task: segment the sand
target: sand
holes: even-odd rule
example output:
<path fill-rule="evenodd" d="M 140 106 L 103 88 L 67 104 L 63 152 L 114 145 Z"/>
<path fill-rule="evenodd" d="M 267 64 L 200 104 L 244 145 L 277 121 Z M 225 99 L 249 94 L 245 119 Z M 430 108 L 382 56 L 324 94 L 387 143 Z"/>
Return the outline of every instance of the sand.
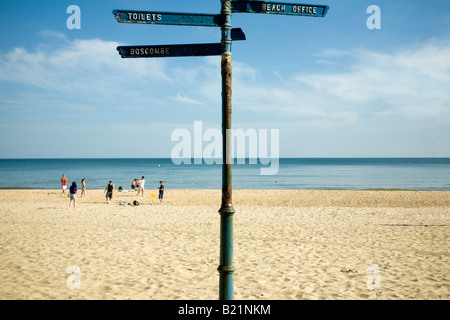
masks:
<path fill-rule="evenodd" d="M 235 190 L 233 194 L 234 214 L 234 299 L 282 300 L 307 299 L 450 299 L 449 237 L 450 233 L 450 192 L 388 191 L 322 191 L 310 190 L 288 191 Z M 132 192 L 115 193 L 111 204 L 106 203 L 103 190 L 88 190 L 87 196 L 77 200 L 77 209 L 69 208 L 69 199 L 58 190 L 0 190 L 0 299 L 217 299 L 219 278 L 217 270 L 219 262 L 220 190 L 166 190 L 164 206 L 150 197 L 151 191 L 147 190 L 144 199 Z M 139 200 L 140 206 L 122 206 L 118 203 Z M 77 273 L 81 278 L 72 282 Z"/>

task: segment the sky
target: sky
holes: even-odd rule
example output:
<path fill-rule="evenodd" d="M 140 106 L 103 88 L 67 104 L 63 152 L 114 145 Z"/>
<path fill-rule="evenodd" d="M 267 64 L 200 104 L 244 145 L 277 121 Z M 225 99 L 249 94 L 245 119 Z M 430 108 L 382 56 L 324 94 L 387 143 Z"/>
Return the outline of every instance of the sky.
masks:
<path fill-rule="evenodd" d="M 245 13 L 233 13 L 231 25 L 243 29 L 248 40 L 232 42 L 233 80 L 233 128 L 247 130 L 279 130 L 279 157 L 450 157 L 450 0 L 350 0 L 292 1 L 288 3 L 324 4 L 330 7 L 325 18 Z M 123 24 L 116 21 L 112 13 L 113 9 L 219 14 L 220 0 L 69 0 L 0 0 L 0 158 L 169 158 L 177 142 L 171 140 L 172 133 L 180 128 L 194 133 L 194 122 L 201 121 L 203 130 L 221 128 L 221 85 L 220 56 L 137 59 L 122 59 L 115 48 L 120 45 L 150 45 L 212 43 L 220 42 L 220 28 L 184 26 Z M 74 17 L 66 9 L 73 4 L 80 8 L 79 29 L 68 29 L 67 21 Z M 380 16 L 368 10 L 371 5 L 378 5 Z M 379 29 L 369 28 L 367 21 L 379 24 Z"/>

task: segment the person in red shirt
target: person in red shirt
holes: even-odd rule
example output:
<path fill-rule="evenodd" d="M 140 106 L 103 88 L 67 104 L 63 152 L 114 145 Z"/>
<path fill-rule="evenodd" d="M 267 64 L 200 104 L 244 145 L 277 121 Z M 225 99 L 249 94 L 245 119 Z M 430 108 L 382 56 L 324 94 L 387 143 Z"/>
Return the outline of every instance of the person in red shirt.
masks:
<path fill-rule="evenodd" d="M 65 190 L 67 189 L 67 176 L 66 178 L 64 174 L 62 174 L 61 183 L 62 189 L 62 193 L 65 194 Z"/>

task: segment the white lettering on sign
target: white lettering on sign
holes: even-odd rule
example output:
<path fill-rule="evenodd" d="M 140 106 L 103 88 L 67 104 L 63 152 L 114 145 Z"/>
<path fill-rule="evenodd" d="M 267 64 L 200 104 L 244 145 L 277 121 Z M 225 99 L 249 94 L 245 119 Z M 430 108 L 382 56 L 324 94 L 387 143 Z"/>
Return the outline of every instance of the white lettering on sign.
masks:
<path fill-rule="evenodd" d="M 161 14 L 151 13 L 144 13 L 128 12 L 128 18 L 129 20 L 138 21 L 144 21 L 142 22 L 149 21 L 161 21 L 162 17 Z"/>
<path fill-rule="evenodd" d="M 263 11 L 278 12 L 285 12 L 285 5 L 276 4 L 272 4 L 266 3 L 268 4 L 263 3 L 262 5 L 262 9 Z"/>
<path fill-rule="evenodd" d="M 169 47 L 147 47 L 145 48 L 131 48 L 130 50 L 130 54 L 131 56 L 138 55 L 169 55 L 170 53 Z"/>
<path fill-rule="evenodd" d="M 292 12 L 294 13 L 311 14 L 316 14 L 317 12 L 317 7 L 313 7 L 305 6 L 297 5 L 299 6 L 294 5 L 292 8 Z"/>

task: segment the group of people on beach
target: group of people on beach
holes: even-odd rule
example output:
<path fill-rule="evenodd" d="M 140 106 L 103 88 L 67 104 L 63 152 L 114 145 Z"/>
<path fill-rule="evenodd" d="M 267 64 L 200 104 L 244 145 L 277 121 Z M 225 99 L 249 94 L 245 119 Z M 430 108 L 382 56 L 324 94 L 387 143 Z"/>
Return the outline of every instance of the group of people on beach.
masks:
<path fill-rule="evenodd" d="M 131 188 L 134 192 L 136 190 L 138 191 L 137 195 L 142 194 L 140 195 L 144 196 L 145 182 L 145 178 L 143 175 L 141 179 L 135 179 L 132 181 Z M 78 189 L 75 180 L 69 188 L 68 198 L 70 199 L 69 204 L 69 208 L 73 202 L 74 209 L 76 209 L 76 205 L 77 193 Z M 109 182 L 104 191 L 106 198 L 107 203 L 111 203 L 112 198 L 113 196 L 113 192 L 115 187 L 112 181 Z M 63 195 L 67 189 L 68 181 L 67 177 L 62 173 L 61 183 L 62 191 Z M 163 181 L 160 181 L 160 186 L 158 187 L 159 191 L 159 199 L 161 204 L 163 203 L 163 199 L 164 191 Z M 80 197 L 86 196 L 86 187 L 85 178 L 81 179 L 82 191 Z"/>
<path fill-rule="evenodd" d="M 75 180 L 69 188 L 69 191 L 68 196 L 70 200 L 69 203 L 69 208 L 71 205 L 73 201 L 73 205 L 75 209 L 76 208 L 77 190 L 78 192 L 77 182 L 76 184 Z M 67 189 L 68 181 L 67 176 L 66 178 L 64 174 L 62 174 L 61 182 L 62 190 L 63 195 Z M 81 181 L 82 189 L 80 197 L 86 196 L 86 188 L 85 179 L 84 177 Z"/>
<path fill-rule="evenodd" d="M 131 188 L 133 191 L 137 190 L 138 192 L 138 196 L 140 192 L 144 197 L 145 182 L 145 178 L 143 175 L 142 177 L 139 181 L 139 179 L 135 179 L 132 181 Z"/>

